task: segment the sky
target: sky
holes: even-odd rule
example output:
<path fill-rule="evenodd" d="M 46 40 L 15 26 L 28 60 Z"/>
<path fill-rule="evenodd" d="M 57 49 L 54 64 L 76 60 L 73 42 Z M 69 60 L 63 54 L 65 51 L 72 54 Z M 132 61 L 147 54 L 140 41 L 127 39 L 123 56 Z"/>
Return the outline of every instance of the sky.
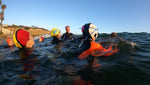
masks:
<path fill-rule="evenodd" d="M 62 33 L 66 32 L 65 31 L 65 25 L 69 25 L 71 29 L 71 32 L 77 34 L 81 34 L 81 28 L 84 24 L 88 23 L 92 23 L 97 26 L 99 33 L 123 32 L 146 32 L 150 33 L 150 0 L 2 0 L 2 4 L 6 4 L 7 7 L 4 12 L 4 20 L 3 24 L 7 24 L 9 25 L 16 24 L 14 25 L 34 26 L 41 27 L 50 30 L 53 28 L 57 28 L 61 30 Z"/>

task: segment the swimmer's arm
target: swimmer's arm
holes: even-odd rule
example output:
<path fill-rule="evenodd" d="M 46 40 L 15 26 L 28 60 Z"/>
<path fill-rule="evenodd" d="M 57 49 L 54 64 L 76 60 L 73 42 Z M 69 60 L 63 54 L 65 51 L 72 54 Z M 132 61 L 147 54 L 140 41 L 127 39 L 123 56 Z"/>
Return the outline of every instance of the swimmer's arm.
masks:
<path fill-rule="evenodd" d="M 112 48 L 112 46 L 108 46 L 110 47 L 108 49 L 104 48 L 96 49 L 91 52 L 91 55 L 94 56 L 109 56 L 113 54 L 114 53 L 118 52 L 117 48 L 116 47 L 114 51 Z"/>
<path fill-rule="evenodd" d="M 91 54 L 90 50 L 89 50 L 82 52 L 79 56 L 78 58 L 81 59 L 87 58 L 89 54 L 90 55 Z"/>
<path fill-rule="evenodd" d="M 111 47 L 111 49 L 110 52 L 107 53 L 103 56 L 108 56 L 113 55 L 113 54 L 118 52 L 119 51 L 116 46 L 114 51 Z"/>
<path fill-rule="evenodd" d="M 104 48 L 102 48 L 101 52 L 107 53 L 112 51 L 112 46 L 111 47 L 110 45 L 108 49 Z"/>

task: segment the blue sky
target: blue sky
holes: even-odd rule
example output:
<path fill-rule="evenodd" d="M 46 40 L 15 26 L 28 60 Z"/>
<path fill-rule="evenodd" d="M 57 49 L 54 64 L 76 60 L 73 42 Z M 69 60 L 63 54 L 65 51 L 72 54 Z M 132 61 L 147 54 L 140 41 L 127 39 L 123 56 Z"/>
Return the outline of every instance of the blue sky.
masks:
<path fill-rule="evenodd" d="M 95 24 L 98 28 L 100 33 L 122 32 L 149 32 L 150 34 L 150 0 L 2 0 L 2 3 L 7 5 L 7 8 L 6 8 L 4 13 L 5 19 L 3 24 L 7 24 L 12 25 L 12 24 L 30 26 L 34 25 L 35 26 L 42 27 L 49 30 L 53 28 L 59 28 L 63 34 L 65 31 L 65 26 L 68 25 L 71 27 L 71 32 L 81 34 L 81 30 L 80 28 L 85 24 L 90 22 L 91 23 Z"/>

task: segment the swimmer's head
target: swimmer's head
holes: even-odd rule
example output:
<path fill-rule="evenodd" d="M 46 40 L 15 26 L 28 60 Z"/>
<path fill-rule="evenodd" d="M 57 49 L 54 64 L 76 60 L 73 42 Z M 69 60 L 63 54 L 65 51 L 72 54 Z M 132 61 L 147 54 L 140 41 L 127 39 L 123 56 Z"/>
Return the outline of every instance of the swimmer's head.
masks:
<path fill-rule="evenodd" d="M 110 36 L 113 38 L 117 37 L 117 33 L 113 32 L 112 32 Z"/>
<path fill-rule="evenodd" d="M 70 33 L 70 26 L 67 25 L 65 28 L 67 33 Z"/>
<path fill-rule="evenodd" d="M 88 23 L 83 26 L 82 27 L 83 36 L 86 38 L 89 38 L 93 40 L 94 42 L 95 40 L 98 36 L 98 31 L 97 27 L 93 24 L 92 23 Z"/>
<path fill-rule="evenodd" d="M 21 48 L 32 48 L 35 43 L 32 36 L 29 34 L 30 33 L 26 31 L 21 29 L 18 29 L 13 35 L 13 41 L 16 46 L 16 47 Z"/>
<path fill-rule="evenodd" d="M 55 28 L 54 27 L 51 31 L 51 36 L 54 37 L 60 38 L 61 37 L 61 33 L 59 29 Z"/>

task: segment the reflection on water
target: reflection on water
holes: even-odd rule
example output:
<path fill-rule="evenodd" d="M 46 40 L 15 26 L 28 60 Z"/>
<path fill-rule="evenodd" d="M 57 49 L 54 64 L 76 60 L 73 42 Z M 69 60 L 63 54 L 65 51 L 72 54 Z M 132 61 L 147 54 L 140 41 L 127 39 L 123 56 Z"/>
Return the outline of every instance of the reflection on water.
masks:
<path fill-rule="evenodd" d="M 39 72 L 38 73 L 39 68 L 38 70 L 39 65 L 38 58 L 34 55 L 33 54 L 33 49 L 22 49 L 24 50 L 20 51 L 19 55 L 20 59 L 17 61 L 18 62 L 16 63 L 21 65 L 20 70 L 21 68 L 20 72 L 21 70 L 21 74 L 19 74 L 20 77 L 26 79 L 33 80 L 38 76 Z"/>
<path fill-rule="evenodd" d="M 75 78 L 73 82 L 73 85 L 93 85 L 93 84 L 90 80 L 88 81 L 82 79 L 82 78 L 78 76 L 76 77 Z"/>

